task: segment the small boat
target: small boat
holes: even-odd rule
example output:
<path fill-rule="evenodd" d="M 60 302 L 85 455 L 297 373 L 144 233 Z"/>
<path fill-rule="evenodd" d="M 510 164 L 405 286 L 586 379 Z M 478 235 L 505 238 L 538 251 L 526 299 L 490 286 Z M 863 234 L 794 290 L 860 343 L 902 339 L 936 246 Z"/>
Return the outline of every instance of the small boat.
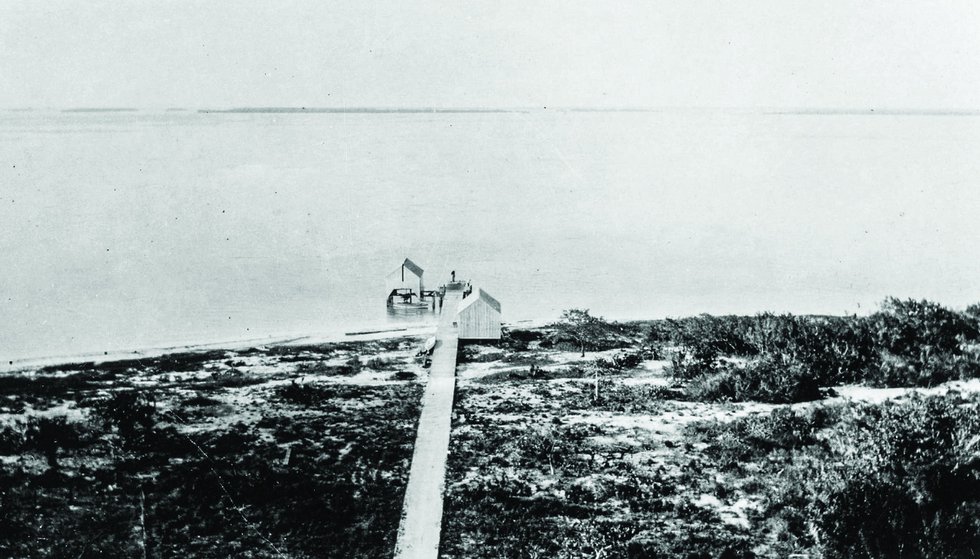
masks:
<path fill-rule="evenodd" d="M 436 339 L 433 335 L 433 337 L 428 338 L 425 343 L 425 352 L 428 353 L 432 352 L 436 344 Z"/>

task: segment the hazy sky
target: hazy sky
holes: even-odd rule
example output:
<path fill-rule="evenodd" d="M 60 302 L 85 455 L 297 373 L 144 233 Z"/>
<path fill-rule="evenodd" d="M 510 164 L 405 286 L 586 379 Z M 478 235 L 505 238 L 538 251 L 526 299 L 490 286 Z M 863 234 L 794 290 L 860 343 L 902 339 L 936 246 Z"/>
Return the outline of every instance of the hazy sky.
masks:
<path fill-rule="evenodd" d="M 970 0 L 941 2 L 755 0 L 735 2 L 706 1 L 546 2 L 513 1 L 475 2 L 176 1 L 158 2 L 0 0 L 0 106 L 11 107 L 200 107 L 261 105 L 366 106 L 673 106 L 980 109 L 980 4 Z"/>

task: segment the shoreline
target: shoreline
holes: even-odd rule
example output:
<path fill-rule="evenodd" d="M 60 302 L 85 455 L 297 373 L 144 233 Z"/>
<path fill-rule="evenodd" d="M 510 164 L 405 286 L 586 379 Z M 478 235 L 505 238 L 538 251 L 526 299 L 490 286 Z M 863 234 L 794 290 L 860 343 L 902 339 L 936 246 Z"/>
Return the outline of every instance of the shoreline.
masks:
<path fill-rule="evenodd" d="M 256 338 L 225 340 L 199 343 L 178 343 L 103 352 L 89 352 L 66 355 L 31 357 L 4 361 L 0 366 L 0 374 L 25 373 L 44 367 L 88 363 L 99 364 L 137 358 L 154 358 L 171 354 L 200 352 L 212 350 L 238 350 L 256 346 L 285 346 L 303 343 L 328 343 L 342 341 L 364 341 L 413 335 L 427 329 L 428 325 L 412 325 L 396 329 L 355 332 L 349 335 L 343 332 L 335 332 L 311 334 L 282 334 Z"/>
<path fill-rule="evenodd" d="M 88 352 L 63 355 L 51 355 L 5 360 L 0 364 L 0 374 L 30 373 L 45 367 L 89 363 L 98 364 L 140 358 L 155 358 L 171 354 L 200 352 L 214 350 L 239 350 L 257 346 L 288 346 L 292 345 L 371 341 L 421 335 L 435 330 L 436 323 L 406 323 L 402 326 L 382 327 L 345 328 L 308 334 L 296 333 L 284 333 L 255 338 L 223 340 L 207 342 L 174 343 L 100 352 Z M 554 322 L 547 320 L 523 320 L 513 323 L 505 323 L 504 327 L 539 328 Z"/>

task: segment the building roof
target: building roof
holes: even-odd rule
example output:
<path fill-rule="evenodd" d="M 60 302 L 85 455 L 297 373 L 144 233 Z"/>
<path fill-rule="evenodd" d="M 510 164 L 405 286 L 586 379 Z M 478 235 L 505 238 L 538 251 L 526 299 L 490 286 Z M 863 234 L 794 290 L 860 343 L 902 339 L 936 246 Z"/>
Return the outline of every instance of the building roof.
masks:
<path fill-rule="evenodd" d="M 460 302 L 457 313 L 461 312 L 479 300 L 482 300 L 488 304 L 498 312 L 501 312 L 501 306 L 498 301 L 480 288 L 474 288 L 473 292 Z"/>
<path fill-rule="evenodd" d="M 421 277 L 423 274 L 423 269 L 409 259 L 407 257 L 402 264 L 402 266 L 408 269 L 417 276 Z"/>

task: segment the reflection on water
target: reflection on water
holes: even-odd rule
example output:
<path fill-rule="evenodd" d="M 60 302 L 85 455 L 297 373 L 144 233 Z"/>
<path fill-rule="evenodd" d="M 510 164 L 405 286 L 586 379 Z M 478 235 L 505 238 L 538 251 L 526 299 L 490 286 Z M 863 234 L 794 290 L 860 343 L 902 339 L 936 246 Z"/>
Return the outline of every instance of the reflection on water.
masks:
<path fill-rule="evenodd" d="M 419 305 L 404 306 L 398 305 L 387 306 L 387 321 L 390 323 L 396 323 L 400 324 L 409 323 L 435 323 L 438 317 L 441 313 L 438 303 L 434 307 L 430 305 L 423 306 Z"/>
<path fill-rule="evenodd" d="M 423 304 L 395 304 L 387 306 L 387 323 L 392 324 L 403 325 L 436 324 L 441 313 L 442 307 L 437 299 L 431 299 Z"/>

